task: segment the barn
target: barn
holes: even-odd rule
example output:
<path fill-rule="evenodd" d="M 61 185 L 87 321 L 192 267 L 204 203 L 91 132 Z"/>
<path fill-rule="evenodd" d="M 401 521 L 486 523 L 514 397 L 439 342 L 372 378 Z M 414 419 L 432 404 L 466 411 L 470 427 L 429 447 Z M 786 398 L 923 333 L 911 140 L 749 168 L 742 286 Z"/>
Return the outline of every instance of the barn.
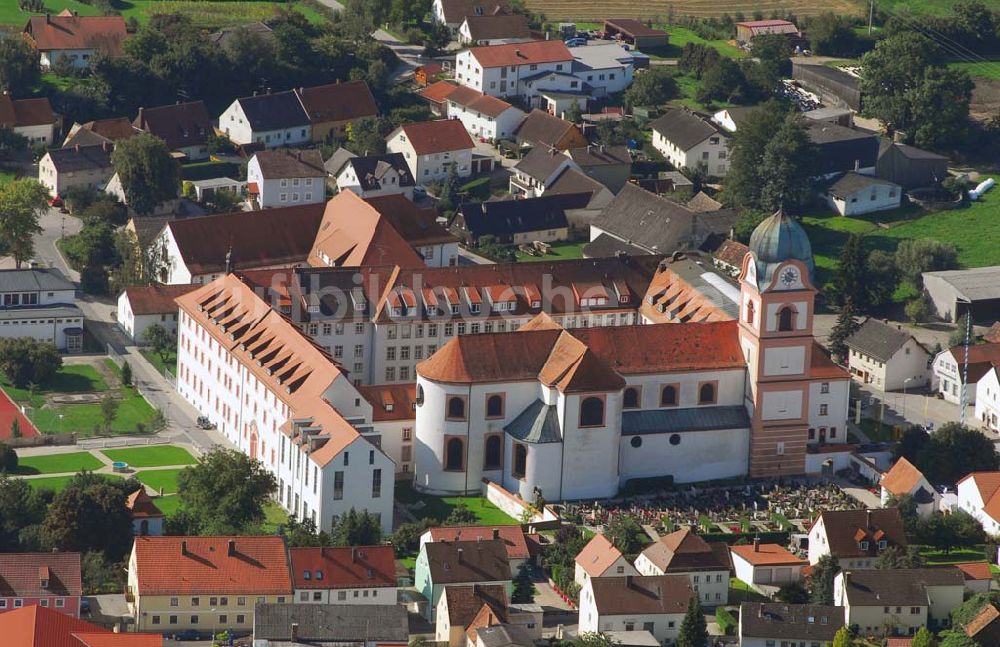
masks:
<path fill-rule="evenodd" d="M 925 291 L 931 300 L 937 316 L 946 321 L 956 321 L 967 312 L 971 312 L 972 319 L 978 323 L 989 324 L 996 320 L 996 315 L 1000 310 L 1000 266 L 985 267 L 956 270 L 925 272 L 922 274 Z"/>

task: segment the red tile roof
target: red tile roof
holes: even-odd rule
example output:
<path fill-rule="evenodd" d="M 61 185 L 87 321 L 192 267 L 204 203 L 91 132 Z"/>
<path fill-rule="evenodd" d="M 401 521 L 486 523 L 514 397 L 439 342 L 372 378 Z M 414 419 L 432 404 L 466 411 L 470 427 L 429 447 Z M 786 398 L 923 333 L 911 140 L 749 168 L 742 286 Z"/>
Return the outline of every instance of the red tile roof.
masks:
<path fill-rule="evenodd" d="M 992 573 L 990 564 L 985 562 L 974 562 L 970 563 L 961 563 L 953 565 L 963 572 L 966 580 L 992 580 Z"/>
<path fill-rule="evenodd" d="M 416 383 L 402 384 L 361 385 L 357 387 L 362 396 L 372 405 L 374 422 L 415 420 Z"/>
<path fill-rule="evenodd" d="M 596 534 L 585 546 L 575 558 L 575 563 L 581 567 L 590 577 L 601 577 L 623 554 L 602 534 Z"/>
<path fill-rule="evenodd" d="M 11 436 L 11 426 L 16 418 L 19 423 L 20 432 L 23 437 L 35 437 L 40 434 L 32 422 L 31 422 L 3 389 L 0 389 L 0 440 L 8 440 Z"/>
<path fill-rule="evenodd" d="M 252 595 L 287 595 L 293 592 L 286 548 L 283 538 L 274 536 L 164 537 L 136 537 L 134 546 L 137 580 L 137 595 L 187 595 L 210 594 Z"/>
<path fill-rule="evenodd" d="M 560 40 L 549 40 L 469 48 L 471 54 L 483 68 L 488 68 L 547 63 L 568 62 L 573 60 L 573 56 L 568 47 Z"/>
<path fill-rule="evenodd" d="M 382 545 L 376 546 L 342 547 L 316 547 L 294 548 L 290 549 L 291 568 L 294 587 L 298 589 L 378 588 L 398 586 L 395 576 L 395 558 L 392 546 Z"/>
<path fill-rule="evenodd" d="M 736 545 L 729 547 L 733 554 L 755 566 L 778 565 L 807 565 L 808 561 L 793 554 L 783 547 L 777 544 L 762 543 L 758 545 Z"/>
<path fill-rule="evenodd" d="M 367 83 L 361 80 L 303 88 L 299 88 L 296 93 L 312 124 L 345 121 L 378 116 L 378 109 L 375 99 Z"/>
<path fill-rule="evenodd" d="M 450 102 L 491 117 L 497 117 L 507 110 L 513 107 L 510 103 L 498 98 L 487 95 L 466 86 L 459 86 L 447 95 L 446 99 Z"/>
<path fill-rule="evenodd" d="M 812 351 L 810 376 L 814 378 L 849 379 L 850 375 L 847 370 L 833 362 L 828 352 L 814 340 Z"/>
<path fill-rule="evenodd" d="M 58 50 L 101 49 L 113 55 L 121 55 L 122 44 L 127 36 L 126 23 L 122 16 L 90 17 L 62 14 L 57 15 L 31 16 L 23 31 L 38 50 Z"/>
<path fill-rule="evenodd" d="M 0 553 L 0 597 L 17 597 L 82 596 L 81 557 L 79 553 Z M 48 579 L 48 587 L 42 587 L 42 579 Z M 45 569 L 44 575 L 40 573 Z"/>
<path fill-rule="evenodd" d="M 442 103 L 450 94 L 456 90 L 459 86 L 454 83 L 449 81 L 442 80 L 431 84 L 419 91 L 418 94 L 426 100 L 436 103 Z"/>
<path fill-rule="evenodd" d="M 530 557 L 524 533 L 520 526 L 466 526 L 430 528 L 430 541 L 452 541 L 488 539 L 493 539 L 495 534 L 503 541 L 506 547 L 508 558 L 514 560 L 524 560 Z"/>
<path fill-rule="evenodd" d="M 1 94 L 0 99 L 0 127 L 11 128 L 54 124 L 57 118 L 47 98 L 12 99 L 8 94 Z"/>
<path fill-rule="evenodd" d="M 178 308 L 175 299 L 200 287 L 200 284 L 183 284 L 165 285 L 155 284 L 148 286 L 130 286 L 125 288 L 125 293 L 132 311 L 134 315 L 177 314 Z"/>
<path fill-rule="evenodd" d="M 401 127 L 418 155 L 424 155 L 470 149 L 474 149 L 475 145 L 461 121 L 453 119 L 443 119 L 430 121 L 406 124 Z"/>
<path fill-rule="evenodd" d="M 873 557 L 878 555 L 877 538 L 885 539 L 889 545 L 905 548 L 908 544 L 901 516 L 897 507 L 867 510 L 832 510 L 822 511 L 812 525 L 823 519 L 828 545 L 832 554 L 840 559 L 855 557 Z M 868 550 L 862 550 L 859 544 L 864 539 L 868 540 Z"/>
<path fill-rule="evenodd" d="M 152 499 L 146 492 L 144 487 L 139 488 L 127 498 L 126 506 L 131 512 L 133 518 L 162 518 L 164 515 L 155 504 Z"/>
<path fill-rule="evenodd" d="M 911 463 L 905 457 L 901 457 L 891 469 L 883 475 L 880 483 L 881 487 L 893 495 L 900 496 L 911 494 L 914 488 L 924 475 Z"/>
<path fill-rule="evenodd" d="M 73 617 L 53 609 L 34 605 L 30 605 L 0 614 L 0 633 L 3 637 L 2 643 L 4 647 L 162 647 L 163 637 L 158 634 L 144 634 L 132 633 L 116 634 L 91 623 Z"/>

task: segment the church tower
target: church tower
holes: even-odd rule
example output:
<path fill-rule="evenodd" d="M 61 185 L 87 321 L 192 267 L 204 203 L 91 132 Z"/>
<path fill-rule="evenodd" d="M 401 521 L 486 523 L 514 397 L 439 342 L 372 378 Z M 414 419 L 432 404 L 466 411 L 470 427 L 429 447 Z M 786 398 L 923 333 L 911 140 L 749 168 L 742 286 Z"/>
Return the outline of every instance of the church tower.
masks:
<path fill-rule="evenodd" d="M 809 240 L 803 228 L 791 217 L 780 210 L 759 224 L 751 237 L 749 251 L 744 258 L 740 278 L 740 308 L 739 327 L 740 343 L 748 365 L 746 397 L 751 418 L 749 471 L 751 478 L 805 473 L 805 458 L 808 435 L 809 388 L 814 341 L 813 334 L 814 300 L 817 291 L 813 284 L 814 263 Z"/>

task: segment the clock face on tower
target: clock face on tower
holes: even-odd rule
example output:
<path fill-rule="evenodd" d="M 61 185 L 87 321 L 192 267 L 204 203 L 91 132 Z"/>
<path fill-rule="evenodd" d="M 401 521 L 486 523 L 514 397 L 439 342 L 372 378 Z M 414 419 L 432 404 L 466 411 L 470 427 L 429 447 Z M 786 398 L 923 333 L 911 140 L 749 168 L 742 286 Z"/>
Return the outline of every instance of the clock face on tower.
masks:
<path fill-rule="evenodd" d="M 797 269 L 793 267 L 788 267 L 782 271 L 780 278 L 781 283 L 786 287 L 791 287 L 798 281 L 799 275 Z"/>

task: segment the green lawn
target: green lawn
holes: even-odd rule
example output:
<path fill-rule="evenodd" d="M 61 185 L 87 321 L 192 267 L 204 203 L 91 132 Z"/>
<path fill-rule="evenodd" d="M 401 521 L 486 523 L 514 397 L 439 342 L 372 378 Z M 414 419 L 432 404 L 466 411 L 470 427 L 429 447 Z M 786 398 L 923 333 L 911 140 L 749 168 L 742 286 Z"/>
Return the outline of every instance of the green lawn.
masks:
<path fill-rule="evenodd" d="M 178 465 L 191 465 L 196 463 L 197 459 L 183 447 L 172 445 L 153 445 L 152 446 L 116 449 L 100 450 L 104 455 L 113 461 L 124 461 L 131 467 L 137 468 L 160 467 Z"/>
<path fill-rule="evenodd" d="M 82 451 L 78 452 L 19 457 L 17 474 L 26 475 L 41 474 L 74 473 L 84 470 L 96 470 L 103 466 L 103 463 L 89 452 Z"/>
<path fill-rule="evenodd" d="M 311 22 L 317 24 L 327 22 L 324 17 L 311 8 L 298 4 L 287 4 L 283 2 L 258 1 L 174 0 L 119 0 L 117 5 L 126 19 L 133 17 L 141 24 L 145 24 L 153 14 L 181 13 L 190 18 L 196 27 L 208 29 L 212 29 L 262 21 L 274 15 L 283 7 L 288 6 L 301 13 Z"/>
<path fill-rule="evenodd" d="M 884 0 L 876 5 L 881 9 L 892 13 L 905 12 L 916 14 L 928 14 L 940 16 L 944 16 L 950 14 L 955 6 L 959 4 L 962 0 Z M 988 0 L 985 4 L 989 7 L 995 9 L 995 4 Z"/>
<path fill-rule="evenodd" d="M 862 418 L 859 426 L 872 442 L 890 442 L 894 440 L 893 435 L 893 427 L 885 422 L 870 418 Z"/>
<path fill-rule="evenodd" d="M 167 469 L 163 470 L 148 470 L 136 472 L 135 476 L 139 481 L 158 492 L 162 491 L 165 494 L 176 494 L 178 491 L 178 475 L 182 469 Z"/>
<path fill-rule="evenodd" d="M 16 388 L 9 382 L 5 376 L 0 375 L 0 385 L 12 399 L 18 402 L 30 403 L 33 407 L 38 407 L 43 403 L 45 394 L 61 393 L 99 392 L 108 390 L 108 385 L 98 372 L 90 365 L 64 365 L 47 383 L 36 388 L 33 398 L 27 388 Z"/>
<path fill-rule="evenodd" d="M 141 354 L 162 374 L 165 369 L 169 370 L 172 374 L 176 374 L 176 367 L 177 359 L 175 351 L 171 351 L 168 355 L 166 361 L 161 358 L 159 354 L 148 350 L 140 350 Z"/>
<path fill-rule="evenodd" d="M 743 602 L 763 602 L 768 601 L 766 597 L 761 594 L 747 584 L 735 577 L 730 578 L 729 591 L 729 605 L 737 605 Z"/>
<path fill-rule="evenodd" d="M 926 559 L 928 566 L 976 562 L 985 562 L 984 546 L 980 545 L 972 548 L 958 549 L 954 549 L 947 553 L 925 546 L 920 546 L 920 553 Z"/>
<path fill-rule="evenodd" d="M 0 4 L 0 24 L 14 26 L 20 29 L 26 24 L 33 12 L 25 12 L 21 11 L 16 0 L 2 0 Z M 81 16 L 89 16 L 100 15 L 100 11 L 97 7 L 74 0 L 45 0 L 45 10 L 52 14 L 58 13 L 64 9 L 68 9 L 79 12 Z"/>
<path fill-rule="evenodd" d="M 13 181 L 16 176 L 14 172 L 4 170 L 0 169 L 0 188 L 7 184 Z"/>
<path fill-rule="evenodd" d="M 29 416 L 42 433 L 65 433 L 74 432 L 83 437 L 95 436 L 95 427 L 103 434 L 103 419 L 99 403 L 88 404 L 68 405 L 53 408 L 37 409 Z M 120 392 L 121 398 L 117 416 L 111 427 L 112 435 L 139 433 L 138 425 L 143 425 L 145 432 L 149 432 L 156 417 L 156 410 L 133 388 L 122 388 Z"/>
<path fill-rule="evenodd" d="M 266 504 L 264 509 L 265 519 L 262 530 L 267 534 L 274 534 L 277 530 L 278 526 L 287 524 L 288 520 L 288 514 L 276 501 L 271 501 Z"/>
<path fill-rule="evenodd" d="M 497 508 L 483 497 L 438 497 L 426 495 L 416 492 L 409 484 L 397 483 L 395 490 L 395 498 L 399 502 L 407 505 L 410 510 L 417 518 L 430 517 L 442 522 L 448 517 L 453 509 L 461 503 L 476 515 L 476 525 L 513 525 L 519 522 Z M 412 505 L 422 501 L 424 506 L 418 509 Z"/>
<path fill-rule="evenodd" d="M 680 92 L 680 97 L 670 103 L 681 105 L 693 110 L 704 111 L 713 111 L 735 105 L 727 102 L 713 102 L 711 109 L 697 99 L 697 94 L 701 87 L 701 80 L 697 79 L 693 76 L 686 74 L 675 72 L 674 77 Z"/>
<path fill-rule="evenodd" d="M 723 55 L 733 58 L 739 58 L 745 55 L 741 49 L 725 40 L 706 40 L 690 29 L 681 26 L 664 24 L 654 24 L 655 28 L 662 29 L 668 32 L 669 38 L 669 46 L 662 51 L 658 50 L 643 51 L 658 58 L 678 58 L 684 45 L 691 42 L 699 44 L 709 45 L 717 49 Z M 577 30 L 603 30 L 603 23 L 586 22 L 576 22 Z"/>
<path fill-rule="evenodd" d="M 973 63 L 961 62 L 951 63 L 949 67 L 957 69 L 965 69 L 971 77 L 981 77 L 993 80 L 1000 80 L 1000 61 L 988 61 L 990 62 Z"/>
<path fill-rule="evenodd" d="M 154 503 L 161 512 L 166 516 L 170 516 L 180 509 L 181 505 L 181 501 L 179 495 L 168 495 L 166 496 L 154 498 Z"/>
<path fill-rule="evenodd" d="M 579 259 L 583 257 L 582 249 L 589 241 L 569 241 L 565 242 L 553 243 L 549 253 L 541 256 L 532 256 L 519 251 L 516 253 L 518 262 L 531 262 L 561 260 Z"/>
<path fill-rule="evenodd" d="M 46 489 L 51 490 L 57 493 L 63 490 L 74 477 L 68 475 L 63 476 L 43 478 L 27 479 L 25 480 L 32 488 L 39 489 Z M 111 479 L 118 479 L 122 477 L 116 475 L 106 474 L 101 474 L 100 477 Z"/>

